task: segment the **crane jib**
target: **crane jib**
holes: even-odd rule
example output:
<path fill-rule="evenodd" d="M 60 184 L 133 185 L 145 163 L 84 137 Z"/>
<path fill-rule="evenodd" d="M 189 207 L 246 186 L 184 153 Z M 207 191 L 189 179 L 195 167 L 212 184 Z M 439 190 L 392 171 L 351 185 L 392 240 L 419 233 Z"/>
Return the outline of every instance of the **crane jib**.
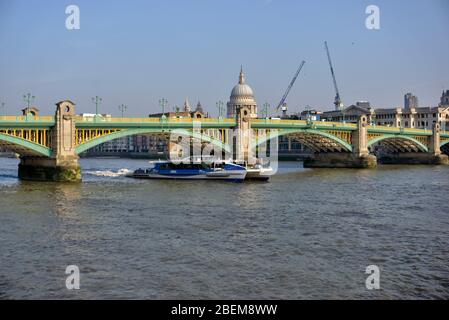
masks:
<path fill-rule="evenodd" d="M 287 89 L 277 107 L 276 110 L 280 110 L 278 109 L 284 104 L 287 97 L 290 91 L 299 75 L 305 63 L 305 61 L 302 61 L 292 80 L 289 85 Z"/>
<path fill-rule="evenodd" d="M 324 42 L 327 55 L 330 68 L 333 81 L 333 83 L 336 94 L 334 103 L 337 109 L 340 108 L 340 107 L 342 104 L 339 91 L 337 84 L 336 77 L 334 71 L 332 62 L 328 46 L 327 41 Z"/>

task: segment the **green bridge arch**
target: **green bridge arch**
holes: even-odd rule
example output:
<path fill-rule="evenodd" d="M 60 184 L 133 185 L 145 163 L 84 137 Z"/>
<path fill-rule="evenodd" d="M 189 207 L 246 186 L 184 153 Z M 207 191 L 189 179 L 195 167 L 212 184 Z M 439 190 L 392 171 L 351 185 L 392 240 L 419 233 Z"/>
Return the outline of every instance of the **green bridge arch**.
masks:
<path fill-rule="evenodd" d="M 440 148 L 448 144 L 449 144 L 449 140 L 445 141 L 444 141 L 440 143 Z"/>
<path fill-rule="evenodd" d="M 402 139 L 410 141 L 414 143 L 420 150 L 424 152 L 428 152 L 428 147 L 416 139 L 412 137 L 404 135 L 386 134 L 371 140 L 368 143 L 368 147 L 369 147 L 375 144 L 384 140 L 393 139 Z"/>
<path fill-rule="evenodd" d="M 49 148 L 35 143 L 24 139 L 22 138 L 0 133 L 0 140 L 27 150 L 29 150 L 30 153 L 35 154 L 46 157 L 51 157 L 53 151 Z M 15 151 L 17 150 L 13 150 L 11 151 Z M 16 152 L 19 153 L 21 152 Z"/>
<path fill-rule="evenodd" d="M 341 139 L 327 132 L 314 129 L 282 129 L 277 131 L 273 134 L 268 135 L 270 136 L 264 136 L 263 138 L 253 142 L 251 146 L 253 149 L 268 140 L 282 136 L 295 133 L 307 133 L 319 135 L 332 140 L 340 145 L 346 149 L 347 151 L 352 152 L 353 148 L 352 145 Z"/>
<path fill-rule="evenodd" d="M 195 138 L 211 143 L 228 152 L 231 152 L 231 149 L 228 144 L 226 144 L 219 140 L 199 133 L 183 129 L 176 129 L 170 130 L 159 128 L 154 128 L 150 129 L 144 128 L 139 128 L 137 129 L 128 129 L 117 131 L 107 135 L 95 138 L 76 147 L 76 153 L 79 154 L 100 144 L 116 139 L 139 134 L 158 133 L 173 133 L 181 135 L 189 136 Z"/>

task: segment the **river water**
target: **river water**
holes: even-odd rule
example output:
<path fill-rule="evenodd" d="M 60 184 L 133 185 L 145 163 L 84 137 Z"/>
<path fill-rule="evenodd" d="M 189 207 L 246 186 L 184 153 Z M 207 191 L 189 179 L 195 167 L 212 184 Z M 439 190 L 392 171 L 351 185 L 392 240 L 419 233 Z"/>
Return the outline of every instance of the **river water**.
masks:
<path fill-rule="evenodd" d="M 414 299 L 449 298 L 449 166 L 380 166 L 375 170 L 303 169 L 300 162 L 281 162 L 279 173 L 267 183 L 246 182 L 242 183 L 203 181 L 139 181 L 123 177 L 127 171 L 146 166 L 146 160 L 112 159 L 82 159 L 84 183 L 74 184 L 22 182 L 17 180 L 17 159 L 0 159 L 0 299 L 32 298 L 169 299 L 347 299 Z M 65 286 L 67 265 L 77 265 L 81 273 L 79 290 L 68 290 Z M 368 290 L 365 285 L 366 269 L 371 264 L 380 268 L 380 290 Z"/>

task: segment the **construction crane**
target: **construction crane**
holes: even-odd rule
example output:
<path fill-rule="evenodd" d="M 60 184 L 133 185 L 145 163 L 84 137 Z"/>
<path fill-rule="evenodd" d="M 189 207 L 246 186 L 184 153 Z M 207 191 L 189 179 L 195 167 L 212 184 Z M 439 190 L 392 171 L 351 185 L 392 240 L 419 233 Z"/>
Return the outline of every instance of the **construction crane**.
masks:
<path fill-rule="evenodd" d="M 343 103 L 341 100 L 334 71 L 332 63 L 331 58 L 328 47 L 327 41 L 325 41 L 325 47 L 327 55 L 330 68 L 334 86 L 336 93 L 334 104 L 336 110 L 341 110 L 339 109 L 343 108 Z"/>
<path fill-rule="evenodd" d="M 305 61 L 302 61 L 297 71 L 289 85 L 287 89 L 277 107 L 276 110 L 279 110 L 280 107 L 284 105 L 286 99 L 297 78 L 305 63 Z"/>

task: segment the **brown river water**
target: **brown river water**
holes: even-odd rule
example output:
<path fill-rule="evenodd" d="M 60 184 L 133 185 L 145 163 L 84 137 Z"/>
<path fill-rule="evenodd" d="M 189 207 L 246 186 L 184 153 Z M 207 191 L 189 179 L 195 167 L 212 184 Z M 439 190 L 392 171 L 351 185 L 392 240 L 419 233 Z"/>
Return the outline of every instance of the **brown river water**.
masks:
<path fill-rule="evenodd" d="M 128 299 L 370 299 L 422 299 L 449 298 L 449 166 L 380 166 L 375 170 L 304 169 L 300 162 L 281 162 L 279 173 L 266 183 L 249 182 L 237 183 L 206 181 L 177 181 L 157 180 L 139 181 L 124 177 L 126 171 L 146 166 L 146 160 L 112 159 L 82 159 L 84 183 L 74 184 L 23 182 L 17 179 L 17 160 L 0 158 L 0 299 L 26 298 L 101 299 L 123 298 Z M 380 267 L 380 290 L 369 290 L 365 287 L 366 269 L 370 264 Z M 77 265 L 81 273 L 79 290 L 68 290 L 65 285 L 66 277 L 65 270 L 68 265 Z"/>

